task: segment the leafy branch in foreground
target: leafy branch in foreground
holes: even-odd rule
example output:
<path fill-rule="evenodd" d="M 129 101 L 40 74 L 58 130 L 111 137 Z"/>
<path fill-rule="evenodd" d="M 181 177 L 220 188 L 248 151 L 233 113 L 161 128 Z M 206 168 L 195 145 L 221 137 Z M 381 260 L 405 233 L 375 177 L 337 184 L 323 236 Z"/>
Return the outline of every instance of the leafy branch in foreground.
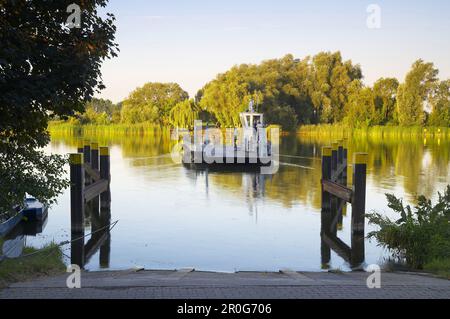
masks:
<path fill-rule="evenodd" d="M 103 61 L 117 56 L 118 47 L 115 41 L 115 17 L 111 14 L 102 15 L 97 9 L 106 7 L 108 0 L 87 0 L 80 3 L 82 16 L 80 28 L 68 28 L 64 23 L 68 17 L 67 7 L 74 1 L 70 0 L 50 1 L 25 1 L 3 0 L 0 5 L 0 74 L 0 215 L 23 202 L 24 193 L 28 193 L 47 203 L 51 203 L 67 184 L 62 173 L 66 160 L 60 155 L 45 155 L 43 148 L 51 141 L 46 127 L 49 121 L 57 118 L 64 119 L 78 112 L 84 112 L 84 105 L 93 98 L 93 94 L 104 88 L 101 76 L 101 65 Z"/>
<path fill-rule="evenodd" d="M 438 200 L 435 206 L 431 201 L 423 196 L 418 196 L 418 204 L 412 209 L 410 205 L 404 206 L 402 200 L 397 198 L 391 194 L 386 194 L 388 202 L 388 207 L 400 214 L 400 218 L 394 221 L 378 213 L 372 213 L 367 215 L 369 223 L 377 225 L 381 229 L 369 233 L 367 238 L 374 238 L 378 241 L 380 245 L 391 250 L 394 256 L 401 260 L 405 260 L 410 265 L 415 268 L 422 269 L 427 264 L 450 259 L 450 185 L 448 185 L 443 195 L 438 192 Z"/>
<path fill-rule="evenodd" d="M 30 149 L 25 146 L 18 146 L 12 143 L 0 146 L 0 213 L 5 213 L 12 210 L 15 205 L 22 203 L 27 193 L 37 198 L 43 203 L 49 205 L 54 203 L 56 198 L 63 190 L 69 186 L 69 181 L 62 177 L 64 172 L 64 164 L 68 161 L 65 157 L 54 154 L 47 155 L 41 150 Z"/>

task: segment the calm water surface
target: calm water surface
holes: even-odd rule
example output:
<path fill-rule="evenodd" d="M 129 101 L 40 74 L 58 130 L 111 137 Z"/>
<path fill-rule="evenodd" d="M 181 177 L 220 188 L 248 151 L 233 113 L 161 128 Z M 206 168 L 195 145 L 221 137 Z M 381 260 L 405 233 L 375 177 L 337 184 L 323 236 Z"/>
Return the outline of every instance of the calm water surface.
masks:
<path fill-rule="evenodd" d="M 149 269 L 170 269 L 190 267 L 200 270 L 222 271 L 253 270 L 277 271 L 283 268 L 298 270 L 318 271 L 322 269 L 320 242 L 320 147 L 332 141 L 328 138 L 316 139 L 297 136 L 283 137 L 280 149 L 281 154 L 298 156 L 302 158 L 282 157 L 279 172 L 272 176 L 264 176 L 254 173 L 209 173 L 192 171 L 173 163 L 169 155 L 171 145 L 168 136 L 138 136 L 118 138 L 95 138 L 100 144 L 111 146 L 111 221 L 120 220 L 111 233 L 110 256 L 109 265 L 100 267 L 98 252 L 85 264 L 88 270 L 111 269 L 125 269 L 140 265 Z M 366 211 L 376 210 L 392 216 L 386 204 L 385 193 L 393 193 L 413 204 L 415 194 L 433 195 L 450 182 L 449 167 L 450 142 L 443 140 L 380 141 L 365 139 L 349 141 L 349 160 L 355 151 L 369 152 Z M 51 241 L 60 242 L 70 238 L 70 194 L 67 190 L 59 199 L 59 203 L 50 209 L 48 222 L 43 233 L 27 239 L 27 243 L 36 246 Z M 53 137 L 48 151 L 62 154 L 76 152 L 76 137 Z M 376 242 L 365 240 L 365 264 L 382 263 L 387 254 Z M 337 236 L 350 245 L 350 222 L 351 210 L 349 206 Z M 329 267 L 349 270 L 349 265 L 332 251 Z M 86 218 L 86 233 L 90 232 L 89 222 Z M 65 254 L 70 255 L 70 247 L 66 247 Z M 366 233 L 374 228 L 366 225 Z"/>

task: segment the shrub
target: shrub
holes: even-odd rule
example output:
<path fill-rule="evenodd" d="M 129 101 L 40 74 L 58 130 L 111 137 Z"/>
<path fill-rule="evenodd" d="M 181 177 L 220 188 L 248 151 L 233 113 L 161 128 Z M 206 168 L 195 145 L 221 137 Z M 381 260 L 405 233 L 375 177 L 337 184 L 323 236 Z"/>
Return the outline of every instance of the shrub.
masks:
<path fill-rule="evenodd" d="M 377 225 L 381 228 L 368 234 L 368 238 L 376 238 L 381 245 L 391 250 L 395 257 L 404 260 L 410 265 L 415 268 L 422 269 L 426 263 L 430 263 L 436 260 L 448 260 L 450 256 L 450 185 L 448 185 L 444 194 L 438 193 L 438 199 L 437 204 L 433 206 L 430 200 L 422 196 L 418 196 L 418 204 L 412 209 L 409 205 L 405 207 L 401 199 L 396 198 L 394 195 L 386 194 L 388 202 L 388 207 L 401 215 L 400 219 L 394 221 L 377 213 L 368 214 L 367 216 L 371 224 Z"/>

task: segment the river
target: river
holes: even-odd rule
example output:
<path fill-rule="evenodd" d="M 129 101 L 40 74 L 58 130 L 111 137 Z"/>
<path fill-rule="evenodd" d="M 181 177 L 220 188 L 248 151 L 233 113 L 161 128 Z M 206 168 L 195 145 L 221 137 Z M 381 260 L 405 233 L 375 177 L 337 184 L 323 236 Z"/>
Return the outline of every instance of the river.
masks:
<path fill-rule="evenodd" d="M 108 262 L 100 264 L 98 251 L 84 266 L 88 270 L 111 269 L 127 269 L 137 266 L 149 269 L 174 269 L 191 267 L 197 270 L 218 271 L 242 271 L 246 270 L 275 271 L 285 268 L 308 271 L 331 269 L 350 270 L 347 262 L 332 251 L 330 261 L 326 266 L 321 263 L 320 210 L 321 147 L 333 141 L 330 137 L 316 138 L 295 135 L 282 137 L 280 148 L 281 166 L 276 174 L 268 176 L 255 173 L 229 173 L 192 171 L 174 163 L 168 154 L 173 144 L 167 135 L 148 136 L 88 137 L 105 146 L 110 146 L 111 160 L 111 221 L 119 220 L 111 232 Z M 437 191 L 443 191 L 450 178 L 450 141 L 437 139 L 379 140 L 362 137 L 348 140 L 349 162 L 353 152 L 367 152 L 369 156 L 368 167 L 366 212 L 375 211 L 395 217 L 387 206 L 385 193 L 392 193 L 413 204 L 417 194 L 435 197 Z M 58 203 L 50 208 L 47 225 L 42 233 L 27 239 L 27 244 L 38 247 L 50 241 L 60 242 L 70 238 L 70 193 L 68 189 L 58 199 Z M 46 151 L 62 154 L 76 152 L 77 138 L 73 136 L 54 136 Z M 389 254 L 374 241 L 365 240 L 365 264 L 382 263 Z M 338 231 L 338 237 L 350 245 L 350 222 L 351 210 L 349 206 Z M 366 233 L 374 229 L 372 225 L 366 225 Z M 66 255 L 70 255 L 70 247 L 64 246 Z M 87 234 L 90 220 L 86 218 Z"/>

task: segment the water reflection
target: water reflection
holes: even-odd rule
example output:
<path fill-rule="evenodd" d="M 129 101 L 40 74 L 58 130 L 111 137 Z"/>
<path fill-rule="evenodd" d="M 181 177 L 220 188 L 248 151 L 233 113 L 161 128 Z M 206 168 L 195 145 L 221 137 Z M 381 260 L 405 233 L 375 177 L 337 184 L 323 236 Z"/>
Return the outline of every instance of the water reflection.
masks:
<path fill-rule="evenodd" d="M 206 198 L 209 198 L 209 191 L 210 179 L 214 185 L 224 185 L 223 189 L 229 188 L 229 190 L 232 194 L 237 189 L 241 189 L 240 194 L 244 199 L 250 215 L 255 215 L 257 220 L 257 211 L 258 201 L 265 197 L 265 188 L 267 183 L 272 177 L 272 175 L 264 175 L 258 173 L 259 167 L 253 172 L 243 172 L 241 168 L 235 169 L 230 168 L 226 170 L 219 170 L 211 171 L 207 168 L 202 170 L 196 169 L 186 169 L 185 172 L 187 177 L 192 181 L 196 183 L 200 181 L 204 183 L 205 187 L 204 188 Z M 230 186 L 230 181 L 233 181 L 233 186 Z"/>
<path fill-rule="evenodd" d="M 338 233 L 339 225 L 342 221 L 344 210 L 341 208 L 335 211 L 331 211 L 328 207 L 322 207 L 321 212 L 321 229 L 320 233 L 321 239 L 321 259 L 322 269 L 330 269 L 331 253 L 331 249 L 339 256 L 349 264 L 351 268 L 357 268 L 365 261 L 365 245 L 364 234 L 359 232 L 351 232 L 351 241 L 350 246 L 338 237 Z"/>
<path fill-rule="evenodd" d="M 109 268 L 110 264 L 110 252 L 111 236 L 110 232 L 111 216 L 111 194 L 109 189 L 108 191 L 103 193 L 98 197 L 86 204 L 85 209 L 85 230 L 81 232 L 71 231 L 71 264 L 79 265 L 82 269 L 88 263 L 93 255 L 99 251 L 99 262 L 100 268 Z M 85 231 L 89 231 L 89 227 L 91 236 L 86 243 L 85 241 Z"/>
<path fill-rule="evenodd" d="M 375 184 L 384 189 L 393 189 L 398 186 L 403 187 L 410 200 L 419 193 L 430 197 L 437 191 L 436 186 L 440 183 L 449 182 L 450 141 L 439 139 L 379 139 L 367 137 L 349 139 L 348 144 L 350 160 L 354 152 L 365 152 L 369 153 L 368 167 L 369 173 Z M 300 136 L 284 136 L 280 147 L 280 151 L 282 164 L 294 164 L 293 166 L 285 165 L 280 170 L 266 186 L 266 196 L 279 201 L 289 207 L 298 200 L 310 204 L 316 208 L 320 208 L 319 184 L 320 160 L 320 150 L 322 146 L 331 144 L 335 139 L 328 137 Z M 173 164 L 169 154 L 175 142 L 170 139 L 170 133 L 158 136 L 118 137 L 86 136 L 86 138 L 98 141 L 102 144 L 119 145 L 123 157 L 131 160 L 131 165 L 137 167 Z M 231 174 L 227 174 L 214 180 L 222 187 L 242 187 L 242 182 Z M 60 142 L 76 147 L 78 136 L 53 136 L 52 142 L 56 147 Z M 294 159 L 282 155 L 296 155 Z M 296 184 L 295 188 L 289 187 Z"/>
<path fill-rule="evenodd" d="M 1 250 L 0 259 L 5 258 L 16 258 L 22 255 L 23 251 L 26 246 L 27 238 L 34 237 L 43 232 L 47 223 L 48 219 L 48 214 L 44 213 L 43 216 L 43 220 L 26 221 L 22 221 L 7 234 L 2 240 L 2 245 Z"/>

